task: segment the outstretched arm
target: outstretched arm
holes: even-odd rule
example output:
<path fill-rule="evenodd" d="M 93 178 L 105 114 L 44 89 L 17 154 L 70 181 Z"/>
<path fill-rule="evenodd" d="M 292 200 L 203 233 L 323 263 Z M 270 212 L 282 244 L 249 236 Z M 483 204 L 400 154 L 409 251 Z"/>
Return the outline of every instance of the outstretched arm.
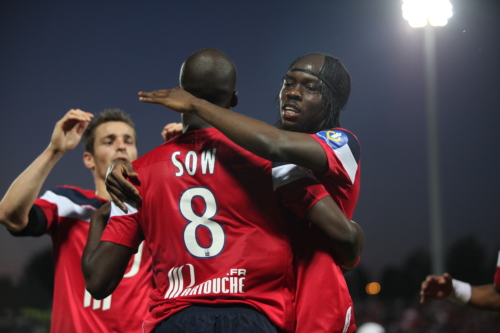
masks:
<path fill-rule="evenodd" d="M 59 159 L 67 152 L 75 148 L 93 115 L 78 109 L 72 109 L 60 120 L 56 123 L 49 146 L 41 154 L 12 184 L 0 203 L 0 222 L 10 230 L 16 232 L 23 230 L 28 223 L 28 214 L 45 180 L 52 169 Z"/>
<path fill-rule="evenodd" d="M 122 278 L 132 255 L 134 251 L 128 247 L 110 242 L 99 241 L 106 226 L 110 211 L 110 203 L 106 203 L 97 211 L 91 217 L 90 227 L 87 242 L 82 256 L 81 263 L 87 289 L 94 298 L 98 299 L 102 299 L 108 296 L 115 290 Z"/>
<path fill-rule="evenodd" d="M 159 90 L 151 92 L 139 92 L 140 101 L 162 105 L 182 113 L 195 114 L 219 130 L 232 141 L 247 150 L 265 159 L 275 162 L 286 162 L 305 167 L 311 170 L 323 172 L 327 170 L 328 164 L 326 155 L 320 144 L 308 135 L 301 133 L 292 132 L 278 129 L 265 123 L 217 106 L 206 101 L 197 98 L 180 88 L 176 88 L 168 90 Z"/>
<path fill-rule="evenodd" d="M 470 284 L 460 281 L 452 279 L 451 275 L 446 273 L 441 276 L 428 276 L 422 284 L 421 294 L 421 304 L 432 299 L 439 299 L 448 298 L 456 301 L 462 304 L 466 304 L 473 307 L 485 310 L 489 310 L 500 311 L 500 285 L 492 284 L 481 286 L 471 286 Z"/>
<path fill-rule="evenodd" d="M 334 255 L 340 260 L 343 266 L 350 267 L 355 265 L 362 250 L 364 245 L 364 234 L 360 226 L 356 223 L 348 219 L 342 211 L 334 201 L 331 196 L 326 196 L 320 200 L 309 210 L 305 216 L 305 220 L 317 226 L 328 237 L 330 246 Z"/>

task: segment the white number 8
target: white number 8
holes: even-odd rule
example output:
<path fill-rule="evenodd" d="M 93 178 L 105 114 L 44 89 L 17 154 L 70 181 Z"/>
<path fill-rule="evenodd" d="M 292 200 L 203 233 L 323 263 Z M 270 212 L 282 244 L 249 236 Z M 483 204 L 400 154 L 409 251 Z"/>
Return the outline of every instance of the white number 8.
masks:
<path fill-rule="evenodd" d="M 211 191 L 206 188 L 200 187 L 194 187 L 188 189 L 182 194 L 179 205 L 182 216 L 189 221 L 184 230 L 183 236 L 186 247 L 189 253 L 195 257 L 202 258 L 209 258 L 217 256 L 223 250 L 225 243 L 225 234 L 223 228 L 218 222 L 211 220 L 217 213 L 217 203 L 215 197 Z M 196 236 L 197 227 L 205 227 L 211 232 L 212 242 L 209 247 L 202 247 L 198 242 Z M 198 215 L 194 212 L 192 202 L 195 197 L 201 197 L 205 203 L 205 210 L 201 216 Z"/>

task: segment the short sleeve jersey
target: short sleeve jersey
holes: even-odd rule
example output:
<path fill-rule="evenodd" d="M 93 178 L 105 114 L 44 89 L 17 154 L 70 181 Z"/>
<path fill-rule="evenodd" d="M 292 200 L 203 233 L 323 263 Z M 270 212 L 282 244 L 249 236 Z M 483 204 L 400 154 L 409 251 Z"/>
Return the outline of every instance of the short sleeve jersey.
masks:
<path fill-rule="evenodd" d="M 497 264 L 494 277 L 494 283 L 498 286 L 500 286 L 500 252 L 499 250 L 499 255 L 498 257 Z"/>
<path fill-rule="evenodd" d="M 135 161 L 134 168 L 139 175 L 139 181 L 135 185 L 142 197 L 142 205 L 125 214 L 113 207 L 109 223 L 101 239 L 135 248 L 140 241 L 145 238 L 152 254 L 156 289 L 152 294 L 151 305 L 153 320 L 145 326 L 147 331 L 169 316 L 193 304 L 217 304 L 240 303 L 252 306 L 265 314 L 274 325 L 287 332 L 292 332 L 294 328 L 294 312 L 292 302 L 294 284 L 288 226 L 281 214 L 274 194 L 271 162 L 260 158 L 234 144 L 214 128 L 189 131 L 178 136 Z"/>
<path fill-rule="evenodd" d="M 47 191 L 35 203 L 43 212 L 47 221 L 47 232 L 52 237 L 55 268 L 55 274 L 51 332 L 141 332 L 142 321 L 148 316 L 147 298 L 152 289 L 151 257 L 143 245 L 139 245 L 139 250 L 131 260 L 122 281 L 111 295 L 102 300 L 94 300 L 85 288 L 85 283 L 80 264 L 90 225 L 90 216 L 107 201 L 95 196 L 94 191 L 81 189 L 76 187 L 63 186 Z"/>
<path fill-rule="evenodd" d="M 307 226 L 303 224 L 297 224 L 293 240 L 294 265 L 297 282 L 296 289 L 296 308 L 297 332 L 333 332 L 350 333 L 356 330 L 353 305 L 341 266 L 330 254 L 327 238 L 322 232 L 313 226 Z M 357 202 L 360 186 L 360 148 L 357 138 L 349 131 L 339 128 L 335 128 L 310 135 L 323 147 L 328 160 L 328 169 L 325 173 L 313 172 L 314 175 L 324 187 L 343 211 L 347 217 L 351 219 Z"/>

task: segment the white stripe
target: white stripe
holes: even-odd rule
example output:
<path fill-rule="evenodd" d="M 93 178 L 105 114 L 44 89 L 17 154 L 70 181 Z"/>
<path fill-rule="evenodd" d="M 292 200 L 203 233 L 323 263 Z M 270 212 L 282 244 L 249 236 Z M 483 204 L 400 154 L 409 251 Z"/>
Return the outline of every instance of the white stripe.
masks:
<path fill-rule="evenodd" d="M 312 178 L 317 181 L 318 181 L 316 177 L 306 169 L 293 164 L 287 164 L 279 166 L 272 168 L 273 185 L 273 189 L 275 190 L 280 187 L 296 180 L 307 177 Z"/>
<path fill-rule="evenodd" d="M 92 298 L 90 293 L 85 289 L 84 302 L 84 307 L 86 307 L 90 306 Z"/>
<path fill-rule="evenodd" d="M 103 304 L 102 309 L 103 311 L 111 309 L 110 308 L 111 304 L 111 300 L 112 294 L 110 295 L 103 300 Z"/>
<path fill-rule="evenodd" d="M 166 293 L 164 299 L 165 297 L 165 299 L 169 297 L 171 292 L 172 292 L 173 287 L 173 283 L 172 278 L 173 270 L 176 268 L 174 267 L 173 269 L 172 267 L 168 273 L 169 284 L 169 288 Z"/>
<path fill-rule="evenodd" d="M 189 266 L 190 270 L 190 284 L 185 288 L 191 288 L 195 283 L 195 279 L 194 266 L 191 264 L 186 264 Z"/>
<path fill-rule="evenodd" d="M 99 309 L 101 306 L 101 300 L 98 300 L 94 299 L 93 301 L 93 305 L 92 309 Z"/>
<path fill-rule="evenodd" d="M 184 287 L 184 282 L 182 272 L 182 268 L 183 270 L 184 265 L 180 267 L 177 273 L 178 273 L 178 278 L 179 284 L 177 292 L 173 295 L 173 297 L 177 297 L 182 291 Z"/>
<path fill-rule="evenodd" d="M 58 213 L 58 217 L 66 217 L 73 218 L 89 222 L 92 214 L 96 211 L 95 207 L 88 205 L 83 205 L 81 206 L 73 202 L 68 198 L 64 196 L 58 195 L 51 191 L 46 191 L 41 198 L 42 199 L 57 205 Z"/>
<path fill-rule="evenodd" d="M 497 262 L 497 266 L 500 267 L 500 252 L 499 250 L 499 254 Z"/>
<path fill-rule="evenodd" d="M 134 258 L 132 266 L 129 272 L 128 272 L 122 277 L 126 278 L 131 277 L 137 274 L 139 270 L 140 266 L 144 242 L 140 242 L 142 243 L 140 244 L 137 252 L 134 256 Z"/>
<path fill-rule="evenodd" d="M 172 293 L 169 298 L 173 298 L 174 296 L 177 292 L 179 287 L 179 283 L 178 274 L 179 269 L 182 269 L 183 266 L 175 268 L 173 272 L 172 273 L 173 278 L 174 282 L 174 287 Z"/>
<path fill-rule="evenodd" d="M 138 212 L 137 208 L 136 207 L 128 203 L 124 202 L 124 203 L 127 208 L 127 213 L 123 212 L 118 206 L 116 206 L 114 202 L 111 202 L 111 208 L 110 217 L 117 216 L 121 216 L 132 215 Z"/>
<path fill-rule="evenodd" d="M 356 173 L 358 166 L 354 157 L 347 143 L 345 145 L 339 148 L 334 150 L 334 151 L 341 162 L 344 168 L 348 174 L 352 184 L 354 184 L 355 178 Z"/>
<path fill-rule="evenodd" d="M 351 319 L 352 306 L 350 307 L 349 307 L 346 313 L 346 315 L 344 327 L 342 333 L 346 333 L 350 325 Z"/>

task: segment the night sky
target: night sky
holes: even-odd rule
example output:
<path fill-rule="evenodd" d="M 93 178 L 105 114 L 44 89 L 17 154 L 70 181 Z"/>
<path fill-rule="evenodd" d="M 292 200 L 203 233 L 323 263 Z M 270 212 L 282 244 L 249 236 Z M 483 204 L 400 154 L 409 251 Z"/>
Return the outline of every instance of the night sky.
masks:
<path fill-rule="evenodd" d="M 183 60 L 198 49 L 209 47 L 220 49 L 231 57 L 237 66 L 240 103 L 235 111 L 274 124 L 278 112 L 275 100 L 287 67 L 296 57 L 313 52 L 329 53 L 341 59 L 350 72 L 353 80 L 351 97 L 340 123 L 359 137 L 362 148 L 361 193 L 354 218 L 364 228 L 366 241 L 361 263 L 373 274 L 378 274 L 384 266 L 400 264 L 409 254 L 430 244 L 428 216 L 423 30 L 410 28 L 401 16 L 401 0 L 285 1 L 93 1 L 1 1 L 0 20 L 0 150 L 1 162 L 0 193 L 5 193 L 11 183 L 48 145 L 54 124 L 72 107 L 95 113 L 105 108 L 119 107 L 130 113 L 137 127 L 139 154 L 145 153 L 161 143 L 160 133 L 164 124 L 180 120 L 179 115 L 161 106 L 139 103 L 136 92 L 177 87 L 180 66 Z M 500 202 L 500 130 L 500 3 L 496 0 L 454 0 L 454 15 L 446 27 L 436 29 L 441 172 L 445 248 L 461 237 L 474 234 L 491 256 L 500 246 L 500 223 L 497 213 Z M 50 237 L 15 239 L 4 228 L 0 228 L 0 273 L 17 278 L 29 257 L 50 244 Z M 93 188 L 92 175 L 82 164 L 83 149 L 80 145 L 61 160 L 48 178 L 42 190 L 64 184 Z"/>

